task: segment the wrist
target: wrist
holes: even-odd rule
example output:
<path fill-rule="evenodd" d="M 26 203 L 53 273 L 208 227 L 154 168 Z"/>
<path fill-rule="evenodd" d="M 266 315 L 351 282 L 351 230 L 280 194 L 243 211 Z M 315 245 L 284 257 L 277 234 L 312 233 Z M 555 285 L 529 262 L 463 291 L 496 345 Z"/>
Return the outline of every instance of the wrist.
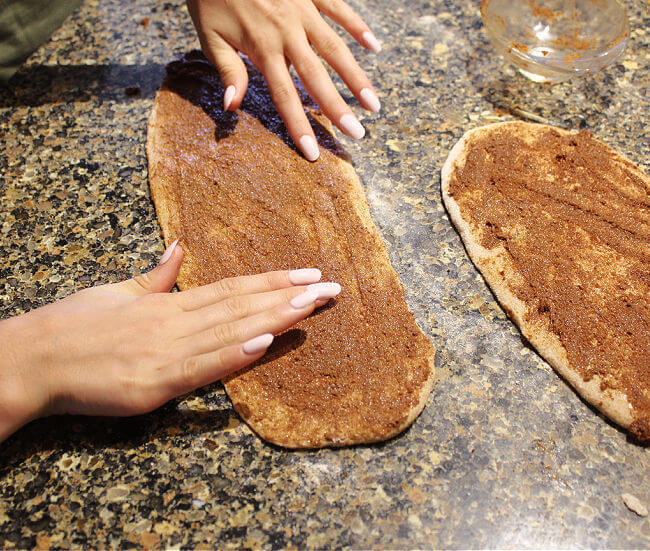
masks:
<path fill-rule="evenodd" d="M 0 321 L 0 442 L 5 439 L 20 428 L 31 421 L 46 414 L 47 400 L 41 397 L 43 393 L 39 391 L 38 379 L 35 368 L 34 355 L 30 352 L 37 343 L 31 336 L 26 324 L 28 314 L 15 317 Z"/>

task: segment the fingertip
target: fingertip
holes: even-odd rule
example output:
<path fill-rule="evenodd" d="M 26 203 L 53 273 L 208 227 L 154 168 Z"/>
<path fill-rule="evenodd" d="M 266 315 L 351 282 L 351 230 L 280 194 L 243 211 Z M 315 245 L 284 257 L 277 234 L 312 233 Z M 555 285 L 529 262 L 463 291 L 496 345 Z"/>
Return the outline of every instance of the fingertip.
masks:
<path fill-rule="evenodd" d="M 229 106 L 228 111 L 236 111 L 240 106 L 243 100 L 243 97 L 234 97 L 231 102 Z"/>
<path fill-rule="evenodd" d="M 179 239 L 176 239 L 166 248 L 161 257 L 159 261 L 159 266 L 163 265 L 170 261 L 175 255 L 177 260 L 180 253 L 182 259 L 184 252 L 179 244 Z"/>
<path fill-rule="evenodd" d="M 176 281 L 184 256 L 184 250 L 180 244 L 180 240 L 177 239 L 169 245 L 161 257 L 159 263 L 150 274 L 158 281 L 157 287 L 159 291 L 169 291 Z"/>
<path fill-rule="evenodd" d="M 321 0 L 313 0 L 320 11 L 342 26 L 364 47 L 377 53 L 381 51 L 381 45 L 374 34 L 360 16 L 348 5 L 344 2 L 340 1 L 335 2 L 331 0 L 324 2 Z"/>
<path fill-rule="evenodd" d="M 297 145 L 305 157 L 308 161 L 312 162 L 316 161 L 320 157 L 320 153 L 317 142 L 313 136 L 309 135 L 304 135 L 299 138 Z"/>
<path fill-rule="evenodd" d="M 174 257 L 179 263 L 180 264 L 184 258 L 185 252 L 183 248 L 181 243 L 178 243 L 174 251 Z"/>
<path fill-rule="evenodd" d="M 246 66 L 239 53 L 219 36 L 215 35 L 210 37 L 202 42 L 202 49 L 206 57 L 219 73 L 224 87 L 223 104 L 224 111 L 232 111 L 237 109 L 242 101 L 246 91 L 248 83 L 248 76 Z"/>
<path fill-rule="evenodd" d="M 346 113 L 340 118 L 339 123 L 339 128 L 350 137 L 356 140 L 363 138 L 365 135 L 365 129 L 356 117 L 351 113 Z"/>
<path fill-rule="evenodd" d="M 329 299 L 338 296 L 342 290 L 342 288 L 340 284 L 336 282 L 321 282 L 308 285 L 307 290 L 315 291 L 317 294 L 319 300 Z"/>
<path fill-rule="evenodd" d="M 228 84 L 224 90 L 223 105 L 224 111 L 235 111 L 240 107 L 246 92 L 248 82 L 245 74 L 244 77 L 240 77 L 236 79 L 236 82 Z"/>
<path fill-rule="evenodd" d="M 245 67 L 242 61 L 242 66 L 240 67 L 240 71 L 235 80 L 235 81 L 230 84 L 234 89 L 229 106 L 227 110 L 234 111 L 238 109 L 243 101 L 248 87 L 248 75 Z"/>
<path fill-rule="evenodd" d="M 379 99 L 372 89 L 368 88 L 363 88 L 360 93 L 360 98 L 365 108 L 375 113 L 380 111 L 381 108 L 381 104 Z"/>
<path fill-rule="evenodd" d="M 289 302 L 290 306 L 295 310 L 302 310 L 309 307 L 313 309 L 315 302 L 319 298 L 317 290 L 307 288 L 304 292 L 292 298 Z"/>
<path fill-rule="evenodd" d="M 368 49 L 376 53 L 380 53 L 382 49 L 381 44 L 376 37 L 371 31 L 367 31 L 362 34 L 362 44 Z"/>
<path fill-rule="evenodd" d="M 287 275 L 289 280 L 292 285 L 301 285 L 317 283 L 322 278 L 322 273 L 320 269 L 314 268 L 302 268 L 288 271 Z"/>
<path fill-rule="evenodd" d="M 229 110 L 234 97 L 236 92 L 236 87 L 233 85 L 228 85 L 225 90 L 224 95 L 223 106 L 224 112 Z"/>
<path fill-rule="evenodd" d="M 173 287 L 177 279 L 184 253 L 183 249 L 179 246 L 179 239 L 175 239 L 166 249 L 161 256 L 158 264 L 150 270 L 144 273 L 139 274 L 128 280 L 113 284 L 113 288 L 126 294 L 135 295 L 142 295 L 150 293 L 167 292 Z"/>
<path fill-rule="evenodd" d="M 242 352 L 247 356 L 259 356 L 263 355 L 274 340 L 274 335 L 270 333 L 266 333 L 248 340 L 241 345 Z"/>

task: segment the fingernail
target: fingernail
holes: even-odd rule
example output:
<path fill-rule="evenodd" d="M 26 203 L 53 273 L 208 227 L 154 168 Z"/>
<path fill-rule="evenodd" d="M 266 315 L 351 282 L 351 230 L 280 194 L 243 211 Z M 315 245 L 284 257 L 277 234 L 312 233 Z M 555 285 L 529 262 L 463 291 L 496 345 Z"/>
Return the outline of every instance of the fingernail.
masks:
<path fill-rule="evenodd" d="M 318 146 L 314 138 L 308 135 L 303 135 L 299 140 L 300 148 L 304 155 L 306 159 L 313 162 L 313 161 L 317 160 L 320 154 L 319 151 Z"/>
<path fill-rule="evenodd" d="M 377 53 L 381 52 L 381 45 L 373 33 L 369 31 L 364 32 L 362 36 L 367 48 Z"/>
<path fill-rule="evenodd" d="M 340 125 L 346 134 L 347 134 L 354 139 L 361 139 L 365 134 L 365 129 L 354 115 L 349 113 L 342 116 L 340 120 Z"/>
<path fill-rule="evenodd" d="M 251 355 L 255 355 L 267 349 L 270 345 L 274 339 L 274 335 L 267 333 L 253 338 L 247 341 L 242 344 L 242 349 L 244 353 Z"/>
<path fill-rule="evenodd" d="M 378 112 L 381 107 L 380 101 L 376 95 L 370 88 L 365 88 L 360 91 L 360 96 L 364 104 L 368 108 L 373 112 Z"/>
<path fill-rule="evenodd" d="M 301 309 L 315 302 L 318 297 L 316 291 L 312 290 L 308 290 L 290 300 L 290 305 L 295 309 Z"/>
<path fill-rule="evenodd" d="M 224 95 L 224 111 L 228 110 L 233 99 L 236 91 L 236 89 L 234 85 L 229 85 L 226 89 Z"/>
<path fill-rule="evenodd" d="M 338 295 L 341 291 L 341 287 L 338 283 L 332 282 L 324 282 L 312 284 L 307 287 L 308 290 L 315 291 L 318 299 L 329 299 L 334 297 Z"/>
<path fill-rule="evenodd" d="M 160 265 L 164 264 L 166 262 L 171 258 L 172 254 L 178 243 L 178 239 L 177 239 L 166 249 L 160 259 L 159 264 Z"/>
<path fill-rule="evenodd" d="M 320 269 L 308 268 L 306 269 L 297 269 L 289 271 L 289 278 L 290 282 L 294 285 L 301 285 L 314 283 L 320 281 L 322 275 Z"/>

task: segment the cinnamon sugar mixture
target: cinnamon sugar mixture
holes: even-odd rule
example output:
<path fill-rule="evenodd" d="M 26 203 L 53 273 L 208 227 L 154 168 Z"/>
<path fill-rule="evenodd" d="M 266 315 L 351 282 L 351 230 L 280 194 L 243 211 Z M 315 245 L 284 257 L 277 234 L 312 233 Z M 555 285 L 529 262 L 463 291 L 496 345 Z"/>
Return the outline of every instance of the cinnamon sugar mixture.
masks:
<path fill-rule="evenodd" d="M 586 131 L 568 137 L 550 129 L 524 137 L 502 128 L 492 134 L 475 139 L 465 164 L 451 181 L 449 192 L 459 205 L 464 218 L 481 237 L 480 244 L 489 249 L 503 245 L 522 280 L 512 291 L 529 306 L 528 318 L 540 322 L 560 339 L 567 353 L 570 366 L 588 380 L 597 374 L 602 380 L 601 389 L 613 388 L 625 393 L 633 408 L 632 415 L 636 420 L 630 429 L 643 440 L 650 440 L 650 185 L 634 165 L 612 155 L 613 151 Z"/>
<path fill-rule="evenodd" d="M 311 110 L 321 147 L 321 158 L 315 163 L 307 162 L 293 149 L 259 75 L 253 75 L 243 108 L 234 114 L 222 112 L 219 78 L 214 70 L 197 56 L 172 66 L 159 98 L 160 108 L 174 124 L 166 128 L 160 155 L 165 159 L 155 172 L 173 191 L 173 222 L 169 239 L 181 237 L 187 257 L 180 281 L 183 288 L 205 284 L 225 277 L 291 268 L 318 267 L 323 271 L 323 281 L 338 281 L 344 289 L 339 297 L 277 339 L 263 360 L 228 381 L 226 388 L 238 412 L 257 430 L 255 423 L 264 423 L 274 442 L 298 441 L 309 447 L 321 433 L 329 443 L 379 440 L 391 433 L 417 404 L 430 374 L 433 349 L 416 324 L 404 300 L 403 291 L 374 228 L 370 232 L 356 205 L 365 200 L 358 186 L 340 166 L 344 154 L 319 120 L 324 120 L 318 112 Z"/>

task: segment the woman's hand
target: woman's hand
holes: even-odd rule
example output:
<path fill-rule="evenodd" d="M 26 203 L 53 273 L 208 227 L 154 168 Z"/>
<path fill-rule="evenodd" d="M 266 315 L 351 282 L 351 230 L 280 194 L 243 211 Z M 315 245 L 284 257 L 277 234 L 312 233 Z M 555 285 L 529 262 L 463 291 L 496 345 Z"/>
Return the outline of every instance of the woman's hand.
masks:
<path fill-rule="evenodd" d="M 380 44 L 368 27 L 354 11 L 342 0 L 187 0 L 187 5 L 197 31 L 203 52 L 219 71 L 225 88 L 224 110 L 235 110 L 240 104 L 246 91 L 248 80 L 246 68 L 237 51 L 244 53 L 264 75 L 274 102 L 294 142 L 308 160 L 313 161 L 319 157 L 318 146 L 289 72 L 288 63 L 293 64 L 306 89 L 329 119 L 343 132 L 354 139 L 363 138 L 365 130 L 340 95 L 312 47 L 332 66 L 365 108 L 377 112 L 381 107 L 372 85 L 346 45 L 320 15 L 322 13 L 341 25 L 361 44 L 376 52 L 380 51 Z"/>
<path fill-rule="evenodd" d="M 276 334 L 292 326 L 341 290 L 336 283 L 318 283 L 321 273 L 316 269 L 282 271 L 223 280 L 212 284 L 178 293 L 169 293 L 176 280 L 183 256 L 183 250 L 176 243 L 169 247 L 156 269 L 130 280 L 83 290 L 57 302 L 0 323 L 0 441 L 29 421 L 40 416 L 63 413 L 120 416 L 141 414 L 152 410 L 173 398 L 215 381 L 251 363 L 263 355 Z"/>

